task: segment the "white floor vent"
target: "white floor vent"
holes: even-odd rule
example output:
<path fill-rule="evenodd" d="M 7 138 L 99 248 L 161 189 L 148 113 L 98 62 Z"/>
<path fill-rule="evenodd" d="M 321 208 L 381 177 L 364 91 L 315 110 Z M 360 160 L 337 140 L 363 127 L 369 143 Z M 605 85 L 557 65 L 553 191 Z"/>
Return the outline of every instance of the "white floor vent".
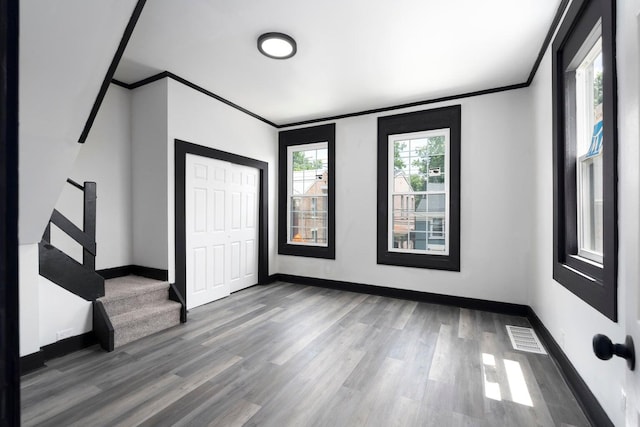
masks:
<path fill-rule="evenodd" d="M 530 328 L 508 325 L 506 326 L 513 348 L 522 351 L 540 354 L 547 354 L 544 348 L 532 328 Z"/>

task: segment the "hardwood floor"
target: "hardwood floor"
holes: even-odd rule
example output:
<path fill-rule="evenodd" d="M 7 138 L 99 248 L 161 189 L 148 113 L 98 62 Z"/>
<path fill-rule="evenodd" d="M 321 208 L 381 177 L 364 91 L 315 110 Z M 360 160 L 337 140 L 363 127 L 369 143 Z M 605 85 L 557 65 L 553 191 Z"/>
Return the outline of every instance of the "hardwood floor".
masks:
<path fill-rule="evenodd" d="M 206 426 L 543 426 L 590 425 L 549 356 L 513 351 L 504 325 L 528 326 L 527 319 L 491 313 L 278 282 L 265 287 L 255 286 L 189 312 L 189 322 L 125 346 L 107 354 L 95 346 L 49 362 L 47 367 L 22 378 L 22 425 L 65 426 L 166 426 L 173 425 Z"/>

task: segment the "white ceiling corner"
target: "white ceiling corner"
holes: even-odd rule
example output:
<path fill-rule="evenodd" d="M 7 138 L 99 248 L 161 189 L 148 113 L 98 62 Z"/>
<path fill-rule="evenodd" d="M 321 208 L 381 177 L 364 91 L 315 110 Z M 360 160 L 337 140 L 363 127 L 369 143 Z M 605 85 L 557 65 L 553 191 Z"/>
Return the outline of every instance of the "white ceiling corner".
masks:
<path fill-rule="evenodd" d="M 320 2 L 285 0 L 192 0 L 185 2 L 170 0 L 155 0 L 146 4 L 114 78 L 130 84 L 163 71 L 171 72 L 277 124 L 281 124 L 361 111 L 522 83 L 527 80 L 561 0 L 396 0 L 392 2 L 380 0 L 327 0 Z M 294 37 L 298 45 L 297 55 L 287 60 L 275 60 L 262 56 L 256 48 L 257 36 L 268 31 L 284 32 Z"/>

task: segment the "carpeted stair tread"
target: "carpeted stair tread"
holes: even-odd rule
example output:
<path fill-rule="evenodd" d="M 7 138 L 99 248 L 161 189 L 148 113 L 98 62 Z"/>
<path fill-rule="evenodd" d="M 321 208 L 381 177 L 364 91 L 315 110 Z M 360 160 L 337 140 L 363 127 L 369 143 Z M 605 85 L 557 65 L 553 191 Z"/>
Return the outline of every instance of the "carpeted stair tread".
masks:
<path fill-rule="evenodd" d="M 107 313 L 111 317 L 157 304 L 168 300 L 169 293 L 169 286 L 168 282 L 159 281 L 137 276 L 130 275 L 105 281 L 105 296 L 99 299 L 103 304 Z"/>
<path fill-rule="evenodd" d="M 134 341 L 163 330 L 180 324 L 181 304 L 177 302 L 169 300 L 169 290 L 170 286 L 168 282 L 155 280 L 133 275 L 105 280 L 105 296 L 98 299 L 102 302 L 113 328 L 114 347 L 119 347 L 127 343 Z"/>
<path fill-rule="evenodd" d="M 105 280 L 105 296 L 100 298 L 103 303 L 131 297 L 131 296 L 143 294 L 169 288 L 169 283 L 165 281 L 160 281 L 132 275 Z"/>
<path fill-rule="evenodd" d="M 181 306 L 178 302 L 167 301 L 156 306 L 144 308 L 137 311 L 112 317 L 112 323 L 114 327 L 114 347 L 119 347 L 130 342 L 140 339 L 158 332 L 180 324 L 180 312 Z"/>
<path fill-rule="evenodd" d="M 138 310 L 126 312 L 121 314 L 110 317 L 111 322 L 114 329 L 122 328 L 148 318 L 152 318 L 167 312 L 177 311 L 179 316 L 179 314 L 181 307 L 180 303 L 174 301 L 166 300 L 167 301 L 160 302 L 152 306 L 139 308 Z"/>

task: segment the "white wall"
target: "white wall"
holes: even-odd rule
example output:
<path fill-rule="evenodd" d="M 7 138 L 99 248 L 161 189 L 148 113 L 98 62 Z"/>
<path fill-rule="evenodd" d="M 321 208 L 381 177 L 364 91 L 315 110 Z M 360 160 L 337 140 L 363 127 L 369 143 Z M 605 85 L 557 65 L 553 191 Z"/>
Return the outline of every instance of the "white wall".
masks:
<path fill-rule="evenodd" d="M 277 180 L 277 132 L 273 127 L 173 80 L 168 80 L 169 89 L 168 164 L 168 184 L 167 191 L 168 203 L 169 269 L 170 281 L 175 280 L 175 235 L 174 216 L 175 208 L 174 139 L 180 139 L 192 143 L 248 157 L 268 163 L 269 171 L 269 240 L 268 244 L 269 262 L 269 273 L 275 273 L 275 256 L 277 244 L 276 229 L 275 225 L 277 220 L 275 212 Z"/>
<path fill-rule="evenodd" d="M 531 249 L 531 211 L 530 193 L 533 188 L 531 157 L 533 151 L 528 93 L 524 90 L 516 90 L 421 107 L 337 120 L 336 125 L 336 260 L 328 260 L 278 255 L 278 271 L 282 273 L 451 295 L 523 304 L 527 303 L 526 292 L 532 272 L 530 263 Z M 377 149 L 377 117 L 433 108 L 454 104 L 462 104 L 461 175 L 461 272 L 453 272 L 382 265 L 376 265 Z"/>
<path fill-rule="evenodd" d="M 131 151 L 131 91 L 112 84 L 108 91 L 86 143 L 82 145 L 78 156 L 68 177 L 81 184 L 87 181 L 96 182 L 97 192 L 96 236 L 97 246 L 96 269 L 102 269 L 123 266 L 132 264 L 132 184 Z M 71 185 L 66 184 L 55 208 L 81 228 L 83 219 L 83 193 Z M 82 247 L 53 226 L 51 243 L 82 263 Z"/>
<path fill-rule="evenodd" d="M 175 209 L 174 140 L 179 139 L 192 143 L 264 161 L 269 163 L 269 235 L 270 271 L 275 273 L 275 198 L 276 180 L 277 134 L 274 128 L 231 107 L 171 79 L 164 79 L 134 90 L 132 97 L 133 207 L 133 264 L 169 270 L 169 281 L 175 281 Z"/>
<path fill-rule="evenodd" d="M 132 143 L 133 253 L 133 264 L 141 266 L 168 270 L 168 247 L 167 186 L 167 80 L 163 79 L 132 91 L 132 110 L 131 127 Z"/>
<path fill-rule="evenodd" d="M 625 365 L 621 363 L 603 363 L 594 357 L 591 346 L 593 334 L 602 333 L 612 337 L 624 336 L 622 328 L 609 320 L 573 294 L 553 279 L 552 271 L 553 253 L 553 207 L 552 164 L 551 65 L 550 56 L 548 52 L 530 88 L 534 104 L 535 136 L 536 188 L 533 196 L 535 220 L 532 224 L 535 229 L 535 278 L 530 289 L 530 305 L 564 351 L 594 394 L 616 425 L 622 425 L 621 414 L 618 403 L 621 389 L 624 383 L 624 373 Z"/>
<path fill-rule="evenodd" d="M 51 344 L 63 339 L 83 334 L 92 330 L 92 303 L 81 298 L 38 275 L 39 317 L 39 347 Z"/>
<path fill-rule="evenodd" d="M 621 359 L 603 362 L 593 355 L 591 341 L 594 334 L 603 332 L 617 342 L 622 342 L 628 328 L 637 323 L 639 271 L 638 258 L 640 251 L 638 219 L 640 215 L 640 178 L 638 168 L 640 163 L 639 103 L 639 37 L 638 26 L 640 10 L 640 0 L 617 0 L 617 26 L 618 134 L 618 191 L 619 199 L 618 228 L 619 238 L 618 299 L 619 323 L 613 323 L 552 279 L 553 224 L 552 147 L 552 110 L 551 55 L 548 49 L 530 89 L 533 105 L 533 115 L 535 134 L 535 190 L 533 196 L 535 239 L 535 276 L 530 291 L 530 304 L 591 390 L 615 425 L 625 425 L 625 414 L 620 404 L 622 388 L 632 393 L 625 382 L 626 366 Z M 633 419 L 637 416 L 634 396 L 629 393 L 628 406 Z"/>

